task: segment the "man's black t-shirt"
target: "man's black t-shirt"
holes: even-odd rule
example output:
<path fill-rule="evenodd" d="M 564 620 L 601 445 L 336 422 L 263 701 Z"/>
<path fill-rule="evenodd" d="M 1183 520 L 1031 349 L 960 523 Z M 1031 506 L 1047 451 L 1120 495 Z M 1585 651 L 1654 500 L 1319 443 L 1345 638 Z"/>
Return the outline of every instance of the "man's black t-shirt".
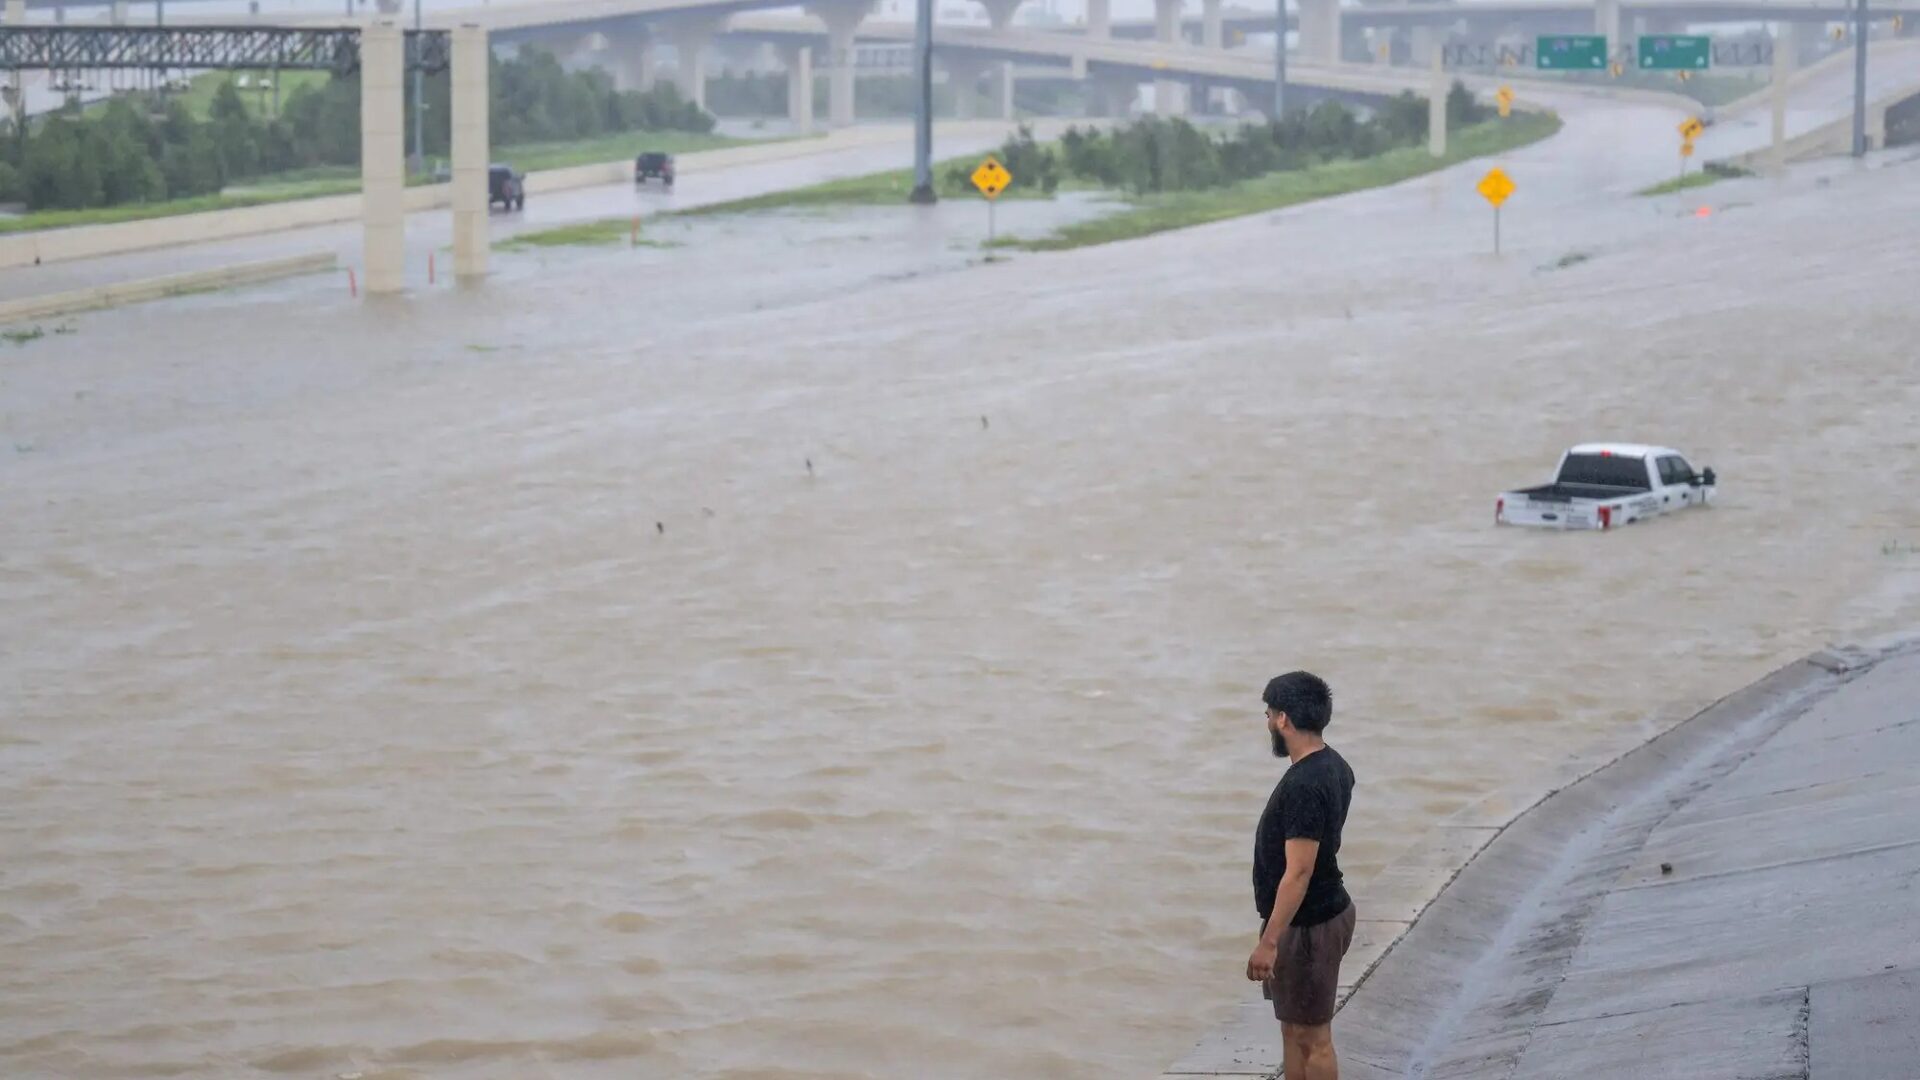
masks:
<path fill-rule="evenodd" d="M 1252 875 L 1257 909 L 1263 921 L 1270 918 L 1278 886 L 1286 867 L 1284 844 L 1287 839 L 1308 839 L 1320 842 L 1316 861 L 1304 898 L 1291 922 L 1293 926 L 1312 926 L 1342 913 L 1350 903 L 1336 859 L 1355 781 L 1351 768 L 1332 747 L 1323 747 L 1292 764 L 1275 787 L 1257 827 Z"/>

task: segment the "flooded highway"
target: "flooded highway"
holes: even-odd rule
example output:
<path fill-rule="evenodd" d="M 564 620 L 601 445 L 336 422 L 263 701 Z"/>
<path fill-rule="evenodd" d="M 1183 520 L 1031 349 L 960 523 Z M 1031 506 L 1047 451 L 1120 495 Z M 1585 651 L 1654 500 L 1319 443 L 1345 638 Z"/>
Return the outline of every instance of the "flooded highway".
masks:
<path fill-rule="evenodd" d="M 1276 775 L 1257 692 L 1272 673 L 1307 666 L 1335 687 L 1330 738 L 1360 775 L 1342 856 L 1364 917 L 1368 876 L 1451 811 L 1622 729 L 1648 734 L 1812 647 L 1910 626 L 1920 614 L 1920 439 L 1910 264 L 1920 233 L 1920 162 L 1826 165 L 1655 200 L 1625 194 L 1668 175 L 1674 117 L 1657 109 L 1584 106 L 1561 137 L 1503 160 L 1517 185 L 1496 259 L 1475 163 L 1393 188 L 1113 247 L 982 262 L 975 206 L 712 218 L 660 249 L 503 254 L 487 287 L 363 305 L 314 280 L 84 316 L 0 355 L 0 1073 L 11 1079 L 223 1076 L 773 1080 L 1152 1076 L 1236 998 L 1255 923 L 1246 872 L 1253 825 Z M 1544 477 L 1566 444 L 1600 437 L 1671 443 L 1720 473 L 1719 505 L 1602 536 L 1494 528 L 1494 494 Z"/>

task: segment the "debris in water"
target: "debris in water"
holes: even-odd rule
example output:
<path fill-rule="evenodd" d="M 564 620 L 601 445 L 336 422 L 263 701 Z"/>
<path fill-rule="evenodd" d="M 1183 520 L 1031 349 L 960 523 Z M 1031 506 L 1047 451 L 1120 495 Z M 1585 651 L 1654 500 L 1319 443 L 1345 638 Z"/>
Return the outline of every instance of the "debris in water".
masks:
<path fill-rule="evenodd" d="M 985 430 L 989 428 L 989 423 L 988 419 L 984 414 L 980 418 L 982 429 Z"/>
<path fill-rule="evenodd" d="M 664 523 L 656 520 L 656 530 L 659 535 L 664 535 Z"/>
<path fill-rule="evenodd" d="M 1673 873 L 1673 867 L 1671 863 L 1667 862 L 1662 862 L 1660 865 L 1660 870 L 1663 875 L 1667 875 Z"/>

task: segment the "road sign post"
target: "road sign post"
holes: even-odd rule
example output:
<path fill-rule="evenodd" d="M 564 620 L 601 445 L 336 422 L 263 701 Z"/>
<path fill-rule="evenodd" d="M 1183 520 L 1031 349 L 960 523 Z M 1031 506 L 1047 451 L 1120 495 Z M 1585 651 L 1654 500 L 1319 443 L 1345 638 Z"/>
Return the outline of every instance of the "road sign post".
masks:
<path fill-rule="evenodd" d="M 1494 255 L 1500 254 L 1500 212 L 1502 205 L 1515 190 L 1515 185 L 1509 176 L 1500 168 L 1494 167 L 1484 176 L 1477 186 L 1478 191 L 1492 207 L 1494 212 Z"/>
<path fill-rule="evenodd" d="M 1677 129 L 1682 139 L 1680 150 L 1680 180 L 1685 181 L 1687 159 L 1693 155 L 1695 140 L 1704 132 L 1705 126 L 1699 117 L 1689 117 L 1679 125 Z"/>
<path fill-rule="evenodd" d="M 936 201 L 932 164 L 932 83 L 934 6 L 932 0 L 918 0 L 916 7 L 915 44 L 916 107 L 915 114 L 914 186 L 909 196 L 911 203 L 930 204 Z M 802 88 L 806 93 L 811 93 L 811 81 Z"/>
<path fill-rule="evenodd" d="M 1703 35 L 1643 35 L 1638 40 L 1637 49 L 1638 65 L 1641 70 L 1664 70 L 1687 71 L 1708 69 L 1711 62 L 1711 38 Z"/>
<path fill-rule="evenodd" d="M 1604 70 L 1607 65 L 1607 38 L 1602 35 L 1541 35 L 1536 38 L 1535 59 L 1536 67 L 1541 70 Z"/>
<path fill-rule="evenodd" d="M 994 209 L 998 198 L 1012 180 L 1012 175 L 995 157 L 989 156 L 971 173 L 970 180 L 986 200 L 988 208 L 988 242 L 994 240 Z"/>

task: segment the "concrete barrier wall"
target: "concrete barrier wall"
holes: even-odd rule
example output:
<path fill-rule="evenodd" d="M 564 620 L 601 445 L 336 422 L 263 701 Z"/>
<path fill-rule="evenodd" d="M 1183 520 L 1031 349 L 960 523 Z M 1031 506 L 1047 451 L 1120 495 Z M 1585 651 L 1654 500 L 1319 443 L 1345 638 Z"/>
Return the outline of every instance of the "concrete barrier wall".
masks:
<path fill-rule="evenodd" d="M 1852 117 L 1847 115 L 1787 139 L 1784 146 L 1786 162 L 1791 163 L 1852 153 Z M 1903 89 L 1869 104 L 1866 111 L 1865 133 L 1869 149 L 1884 147 L 1887 111 L 1895 105 L 1920 95 L 1920 84 Z M 1772 165 L 1773 155 L 1769 146 L 1721 159 L 1727 164 L 1757 172 L 1764 171 Z"/>
<path fill-rule="evenodd" d="M 224 267 L 0 302 L 0 323 L 62 315 L 212 289 L 216 289 L 329 270 L 337 265 L 337 257 L 330 252 L 237 264 Z"/>

